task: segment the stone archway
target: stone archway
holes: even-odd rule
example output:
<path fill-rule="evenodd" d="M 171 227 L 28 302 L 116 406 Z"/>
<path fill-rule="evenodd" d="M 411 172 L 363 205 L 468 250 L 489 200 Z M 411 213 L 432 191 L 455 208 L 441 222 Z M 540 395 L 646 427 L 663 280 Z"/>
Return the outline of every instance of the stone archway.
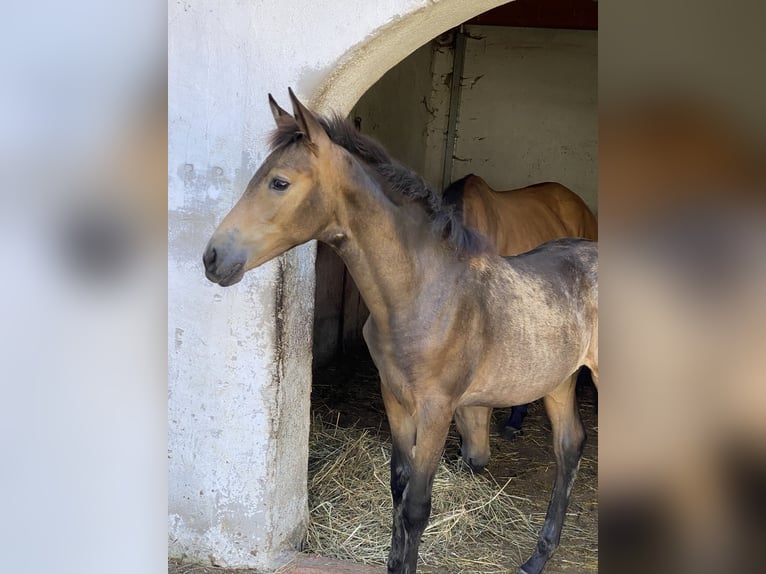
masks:
<path fill-rule="evenodd" d="M 314 90 L 311 97 L 311 104 L 319 111 L 334 110 L 343 114 L 348 113 L 359 98 L 390 69 L 428 41 L 472 18 L 500 5 L 510 3 L 505 0 L 477 0 L 470 2 L 459 0 L 444 0 L 439 2 L 430 2 L 403 15 L 375 31 L 366 42 L 351 48 L 339 61 L 336 67 Z"/>

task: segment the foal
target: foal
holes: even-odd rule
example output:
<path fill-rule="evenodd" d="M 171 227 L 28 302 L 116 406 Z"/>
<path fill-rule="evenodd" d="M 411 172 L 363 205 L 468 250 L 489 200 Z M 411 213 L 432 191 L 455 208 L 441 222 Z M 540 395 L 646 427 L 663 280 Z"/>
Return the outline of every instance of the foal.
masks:
<path fill-rule="evenodd" d="M 291 93 L 293 117 L 268 98 L 278 127 L 272 135 L 272 152 L 253 177 L 243 195 L 212 236 L 203 257 L 207 278 L 225 287 L 241 280 L 245 272 L 312 238 L 327 243 L 342 257 L 371 312 L 362 332 L 381 377 L 381 389 L 392 435 L 391 484 L 394 511 L 388 570 L 391 574 L 415 574 L 420 540 L 430 515 L 433 480 L 455 409 L 468 406 L 501 407 L 526 403 L 542 397 L 552 424 L 557 471 L 553 493 L 537 546 L 521 572 L 539 574 L 558 544 L 563 521 L 584 440 L 584 430 L 576 407 L 573 376 L 581 365 L 588 365 L 597 378 L 597 250 L 593 241 L 559 240 L 519 257 L 504 259 L 487 250 L 482 239 L 462 225 L 459 214 L 444 204 L 420 177 L 394 161 L 379 144 L 364 136 L 340 118 L 318 118 Z"/>
<path fill-rule="evenodd" d="M 453 206 L 460 214 L 464 224 L 480 231 L 491 241 L 500 256 L 509 256 L 522 254 L 548 241 L 569 237 L 576 237 L 596 240 L 598 231 L 596 218 L 581 198 L 571 190 L 556 182 L 539 183 L 522 188 L 503 191 L 495 191 L 479 176 L 471 174 L 447 186 L 442 195 L 445 202 Z M 465 462 L 475 471 L 481 471 L 488 462 L 490 455 L 489 431 L 491 419 L 491 409 L 482 407 L 461 407 L 456 410 L 455 421 L 461 437 L 461 453 Z M 528 405 L 513 406 L 511 415 L 502 432 L 503 437 L 512 436 L 520 429 Z"/>

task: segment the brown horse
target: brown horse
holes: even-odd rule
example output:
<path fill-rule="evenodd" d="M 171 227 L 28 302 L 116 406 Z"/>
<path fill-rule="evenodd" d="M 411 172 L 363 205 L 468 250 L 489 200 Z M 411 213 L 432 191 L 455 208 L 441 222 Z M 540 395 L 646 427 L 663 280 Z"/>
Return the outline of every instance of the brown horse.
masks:
<path fill-rule="evenodd" d="M 379 144 L 364 136 L 341 118 L 321 119 L 303 106 L 291 92 L 293 117 L 269 98 L 278 129 L 272 135 L 272 151 L 250 182 L 243 195 L 212 236 L 203 257 L 207 278 L 223 286 L 240 282 L 245 272 L 313 238 L 331 245 L 344 260 L 371 312 L 362 332 L 381 376 L 381 389 L 392 435 L 391 486 L 394 508 L 392 542 L 388 562 L 389 573 L 408 574 L 416 572 L 419 542 L 430 516 L 432 484 L 455 409 L 468 406 L 492 407 L 519 404 L 543 397 L 552 424 L 557 471 L 552 497 L 536 549 L 521 572 L 539 574 L 557 546 L 585 436 L 575 401 L 575 372 L 586 364 L 597 378 L 597 250 L 594 242 L 570 239 L 553 242 L 526 254 L 506 260 L 492 253 L 479 235 L 463 226 L 458 214 L 418 176 L 392 159 Z"/>
<path fill-rule="evenodd" d="M 454 182 L 443 192 L 444 200 L 460 212 L 464 224 L 479 230 L 493 243 L 499 255 L 504 256 L 518 255 L 549 241 L 567 237 L 575 237 L 597 240 L 598 228 L 596 218 L 581 198 L 567 187 L 555 182 L 547 182 L 507 191 L 495 191 L 481 177 L 471 174 Z M 455 420 L 461 439 L 461 451 L 464 461 L 475 471 L 481 471 L 486 465 L 490 456 L 489 432 L 492 409 L 478 406 L 456 408 Z M 526 408 L 515 407 L 514 411 L 519 418 L 519 425 Z"/>
<path fill-rule="evenodd" d="M 517 189 L 502 191 L 493 190 L 481 177 L 471 174 L 450 185 L 444 192 L 444 200 L 455 206 L 462 214 L 464 224 L 479 230 L 491 240 L 500 255 L 508 256 L 521 254 L 551 240 L 567 237 L 572 237 L 598 240 L 598 225 L 595 217 L 582 199 L 570 189 L 556 182 L 544 182 Z"/>

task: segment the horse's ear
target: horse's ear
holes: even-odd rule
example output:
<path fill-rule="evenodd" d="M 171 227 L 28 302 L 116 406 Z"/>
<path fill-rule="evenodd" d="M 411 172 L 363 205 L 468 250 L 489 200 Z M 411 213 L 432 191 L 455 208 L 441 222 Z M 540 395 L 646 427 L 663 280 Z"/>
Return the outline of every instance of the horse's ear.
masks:
<path fill-rule="evenodd" d="M 288 88 L 293 107 L 294 118 L 297 123 L 300 130 L 304 135 L 307 141 L 316 144 L 328 140 L 327 134 L 315 115 L 298 100 L 291 88 Z"/>
<path fill-rule="evenodd" d="M 269 92 L 268 96 L 270 108 L 275 121 L 278 126 L 282 126 L 286 121 L 293 122 L 294 121 L 293 117 L 285 110 L 281 108 L 271 94 Z"/>

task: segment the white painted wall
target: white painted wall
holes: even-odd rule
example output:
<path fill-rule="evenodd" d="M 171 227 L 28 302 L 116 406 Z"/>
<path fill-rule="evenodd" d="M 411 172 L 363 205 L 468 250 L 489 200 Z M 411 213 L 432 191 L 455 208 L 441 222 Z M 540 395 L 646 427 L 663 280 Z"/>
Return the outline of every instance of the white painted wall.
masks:
<path fill-rule="evenodd" d="M 559 181 L 580 195 L 595 213 L 597 208 L 597 32 L 593 31 L 481 26 L 466 26 L 467 40 L 453 168 L 453 180 L 474 172 L 496 189 L 512 189 L 543 181 Z"/>
<path fill-rule="evenodd" d="M 377 139 L 400 161 L 422 174 L 425 162 L 426 126 L 429 115 L 427 106 L 432 84 L 431 72 L 432 48 L 430 40 L 390 70 L 372 87 L 362 96 L 352 110 L 351 118 L 361 118 L 361 132 Z"/>
<path fill-rule="evenodd" d="M 441 189 L 444 150 L 449 111 L 450 85 L 453 67 L 455 32 L 450 31 L 422 46 L 390 70 L 361 97 L 351 112 L 351 117 L 361 117 L 361 131 L 379 140 L 395 158 L 425 177 L 434 188 Z"/>
<path fill-rule="evenodd" d="M 205 281 L 200 254 L 216 225 L 235 202 L 266 153 L 265 136 L 272 124 L 265 98 L 270 91 L 284 104 L 288 85 L 320 111 L 337 110 L 345 114 L 371 84 L 418 46 L 461 22 L 503 2 L 483 0 L 468 3 L 457 0 L 382 0 L 374 3 L 340 0 L 294 3 L 275 1 L 221 3 L 213 0 L 169 3 L 168 39 L 169 125 L 168 173 L 169 231 L 168 242 L 169 478 L 169 554 L 222 565 L 274 569 L 303 535 L 306 516 L 306 475 L 311 354 L 311 319 L 314 293 L 313 246 L 302 247 L 248 275 L 239 285 L 225 289 Z"/>

